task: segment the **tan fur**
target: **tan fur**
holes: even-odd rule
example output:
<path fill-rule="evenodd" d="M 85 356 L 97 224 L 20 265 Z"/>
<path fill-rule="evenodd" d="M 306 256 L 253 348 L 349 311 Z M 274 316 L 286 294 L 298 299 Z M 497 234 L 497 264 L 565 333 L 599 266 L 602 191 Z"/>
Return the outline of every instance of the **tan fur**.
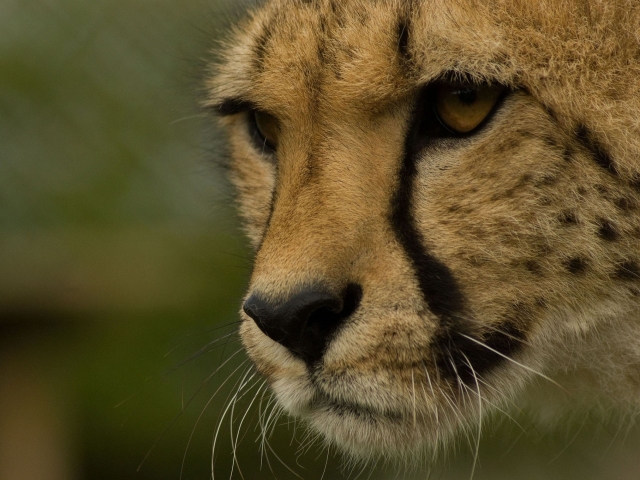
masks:
<path fill-rule="evenodd" d="M 362 456 L 377 453 L 401 454 L 439 445 L 492 410 L 530 397 L 526 387 L 536 378 L 561 397 L 609 396 L 630 409 L 640 405 L 640 280 L 633 272 L 621 279 L 620 267 L 640 264 L 640 4 L 635 0 L 364 0 L 271 1 L 251 14 L 235 31 L 209 85 L 208 105 L 215 106 L 229 98 L 240 98 L 279 118 L 282 130 L 276 163 L 260 154 L 249 140 L 246 113 L 221 118 L 231 143 L 231 179 L 238 189 L 240 209 L 250 238 L 257 250 L 250 291 L 259 290 L 276 300 L 319 278 L 336 291 L 356 280 L 365 292 L 360 307 L 331 343 L 318 370 L 311 372 L 281 345 L 267 338 L 244 313 L 241 334 L 250 357 L 269 381 L 281 405 L 347 451 Z M 429 349 L 440 322 L 424 302 L 413 268 L 390 225 L 390 204 L 397 186 L 406 132 L 419 90 L 445 73 L 457 72 L 514 89 L 486 129 L 461 142 L 445 142 L 421 155 L 413 200 L 414 216 L 428 251 L 450 269 L 466 299 L 468 315 L 482 333 L 499 328 L 508 316 L 526 333 L 525 345 L 513 357 L 466 387 L 442 378 Z M 400 57 L 398 42 L 398 22 L 407 22 L 409 60 Z M 615 174 L 594 162 L 593 149 L 605 152 L 615 165 Z M 338 415 L 318 398 L 362 412 Z M 588 132 L 591 152 L 577 133 L 581 127 Z M 265 46 L 261 60 L 256 57 L 260 41 Z"/>

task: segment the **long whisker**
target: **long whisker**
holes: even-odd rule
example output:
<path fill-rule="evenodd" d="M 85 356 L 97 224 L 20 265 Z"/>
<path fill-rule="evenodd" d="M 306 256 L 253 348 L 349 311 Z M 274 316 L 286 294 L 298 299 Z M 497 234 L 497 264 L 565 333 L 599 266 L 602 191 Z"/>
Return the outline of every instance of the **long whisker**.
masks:
<path fill-rule="evenodd" d="M 480 441 L 482 433 L 483 412 L 482 405 L 483 400 L 480 391 L 480 387 L 478 379 L 475 370 L 466 355 L 463 354 L 464 358 L 472 372 L 476 385 L 478 401 L 478 429 L 475 449 L 472 470 L 470 476 L 470 480 L 473 480 L 474 475 L 476 468 L 479 455 Z"/>
<path fill-rule="evenodd" d="M 502 392 L 485 381 L 478 377 L 478 381 L 486 387 L 494 392 L 500 397 L 511 404 L 511 405 L 521 413 L 523 413 L 522 411 L 515 402 Z M 499 407 L 494 403 L 488 401 L 485 396 L 484 401 L 490 405 L 490 406 L 504 415 L 512 421 L 523 433 L 527 433 L 527 430 L 511 415 L 505 410 Z"/>
<path fill-rule="evenodd" d="M 157 445 L 167 432 L 184 412 L 186 408 L 190 405 L 197 395 L 218 371 L 219 371 L 234 357 L 244 350 L 239 349 L 234 353 L 210 374 L 201 384 L 189 400 L 183 405 L 181 409 L 168 424 L 148 451 L 135 471 L 139 471 Z"/>
<path fill-rule="evenodd" d="M 238 333 L 235 331 L 228 334 L 219 337 L 209 342 L 204 346 L 194 353 L 185 359 L 175 365 L 169 370 L 163 373 L 163 377 L 177 370 L 186 364 L 194 360 L 204 354 L 212 351 L 216 348 L 223 345 L 222 344 L 216 345 L 220 341 L 228 339 Z"/>
<path fill-rule="evenodd" d="M 263 380 L 261 385 L 256 391 L 243 416 L 240 421 L 238 428 L 238 433 L 236 437 L 236 445 L 238 445 L 247 434 L 243 435 L 242 439 L 239 438 L 241 432 L 241 428 L 245 420 L 253 405 L 264 388 L 268 386 L 265 380 Z M 257 380 L 256 384 L 260 382 Z M 254 387 L 252 385 L 251 389 Z"/>
<path fill-rule="evenodd" d="M 195 432 L 198 425 L 205 412 L 210 404 L 227 382 L 232 378 L 234 374 L 248 362 L 248 360 L 244 360 L 241 364 L 236 367 L 219 386 L 204 406 L 195 423 L 188 440 L 183 457 L 180 473 L 180 480 L 182 479 L 183 472 L 187 454 L 189 448 Z"/>
<path fill-rule="evenodd" d="M 199 335 L 206 334 L 223 329 L 237 326 L 241 321 L 239 320 L 237 321 L 230 322 L 224 325 L 213 327 L 215 328 L 208 329 L 202 332 L 196 333 Z M 164 357 L 166 358 L 178 348 L 188 342 L 184 340 L 181 341 L 167 352 L 165 353 Z M 186 335 L 185 334 L 185 338 L 191 337 L 195 334 L 191 333 Z M 219 338 L 214 339 L 214 342 L 220 339 Z"/>
<path fill-rule="evenodd" d="M 300 475 L 291 468 L 278 456 L 269 443 L 267 443 L 267 446 L 271 452 L 282 465 L 294 475 L 301 480 L 304 480 Z"/>
<path fill-rule="evenodd" d="M 219 337 L 208 343 L 195 354 L 159 374 L 147 377 L 144 381 L 148 382 L 152 380 L 162 380 L 186 364 L 203 354 L 213 350 L 207 350 L 208 347 L 220 340 L 233 336 L 237 332 L 232 332 L 232 333 Z M 140 389 L 115 405 L 114 408 L 118 408 L 131 400 L 141 394 L 142 389 Z M 165 357 L 185 343 L 186 342 L 181 342 L 164 355 Z M 215 328 L 217 329 L 228 328 L 234 323 Z"/>
<path fill-rule="evenodd" d="M 461 334 L 462 336 L 487 349 L 493 352 L 520 367 L 548 381 L 558 387 L 566 393 L 569 394 L 571 393 L 563 387 L 558 383 L 549 377 L 540 372 L 537 371 L 532 368 L 521 363 L 504 354 L 480 341 L 474 338 L 464 334 Z"/>
<path fill-rule="evenodd" d="M 414 430 L 417 429 L 416 408 L 416 395 L 415 382 L 413 369 L 411 370 L 412 388 L 413 412 L 413 424 Z"/>
<path fill-rule="evenodd" d="M 217 427 L 214 435 L 212 448 L 211 467 L 211 474 L 212 480 L 215 480 L 215 468 L 214 470 L 215 462 L 215 454 L 218 436 L 225 417 L 227 413 L 233 404 L 233 399 L 237 397 L 238 393 L 237 391 L 231 400 L 232 401 L 227 401 L 227 404 L 222 413 Z M 251 369 L 249 366 L 244 374 L 244 379 Z"/>
<path fill-rule="evenodd" d="M 256 441 L 260 440 L 261 444 L 260 445 L 260 451 L 261 455 L 260 462 L 260 468 L 262 469 L 263 465 L 264 447 L 261 437 L 264 431 L 264 416 L 266 413 L 266 407 L 263 414 L 263 407 L 264 397 L 268 390 L 269 389 L 265 389 L 262 394 L 258 406 L 258 426 L 260 429 L 260 435 Z"/>
<path fill-rule="evenodd" d="M 459 392 L 460 390 L 461 397 L 466 405 L 466 397 L 471 402 L 470 394 L 466 391 L 468 388 L 462 380 L 460 376 L 457 371 L 453 358 L 450 358 L 450 362 L 454 370 L 456 376 Z M 467 437 L 467 441 L 469 444 L 470 450 L 474 452 L 474 447 L 471 443 L 470 437 Z M 461 425 L 465 425 L 464 418 Z"/>
<path fill-rule="evenodd" d="M 238 469 L 240 477 L 244 480 L 244 478 L 237 460 L 237 443 L 234 442 L 233 424 L 235 407 L 238 401 L 246 395 L 250 391 L 252 387 L 243 392 L 246 386 L 255 376 L 256 372 L 254 371 L 248 379 L 245 379 L 251 370 L 249 369 L 244 375 L 240 383 L 240 385 L 231 401 L 232 406 L 229 418 L 230 434 L 230 438 L 233 455 L 233 461 L 229 479 L 232 479 L 234 468 L 235 465 Z M 243 391 L 242 395 L 239 394 Z"/>
<path fill-rule="evenodd" d="M 426 377 L 431 391 L 432 397 L 435 401 L 436 397 L 430 375 L 427 368 L 426 364 L 423 359 L 422 363 L 425 374 Z M 436 402 L 434 402 L 435 407 L 434 412 L 436 421 L 436 425 L 440 424 L 439 423 L 438 412 L 438 407 Z M 424 390 L 424 385 L 423 388 Z"/>

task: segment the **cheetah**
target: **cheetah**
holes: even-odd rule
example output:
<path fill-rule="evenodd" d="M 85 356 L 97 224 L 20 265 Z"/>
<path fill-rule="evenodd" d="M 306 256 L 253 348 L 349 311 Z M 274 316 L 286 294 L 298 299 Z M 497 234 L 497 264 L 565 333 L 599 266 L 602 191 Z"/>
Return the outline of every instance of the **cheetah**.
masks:
<path fill-rule="evenodd" d="M 427 449 L 438 450 L 488 415 L 537 398 L 543 409 L 555 409 L 554 404 L 579 405 L 587 398 L 637 410 L 640 399 L 640 3 L 633 0 L 270 0 L 257 7 L 234 29 L 206 84 L 206 107 L 214 111 L 229 143 L 228 172 L 255 256 L 249 287 L 242 306 L 240 336 L 255 367 L 266 379 L 280 407 L 346 453 L 362 459 L 381 454 L 403 456 Z"/>

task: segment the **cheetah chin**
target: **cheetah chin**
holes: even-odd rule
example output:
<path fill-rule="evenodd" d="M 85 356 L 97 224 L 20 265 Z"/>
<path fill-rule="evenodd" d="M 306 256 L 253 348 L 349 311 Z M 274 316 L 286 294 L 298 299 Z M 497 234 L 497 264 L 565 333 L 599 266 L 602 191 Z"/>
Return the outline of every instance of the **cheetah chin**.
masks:
<path fill-rule="evenodd" d="M 381 453 L 402 456 L 418 450 L 436 450 L 490 414 L 536 402 L 544 410 L 561 403 L 573 408 L 592 399 L 636 410 L 640 402 L 640 52 L 640 3 L 635 0 L 485 0 L 270 0 L 250 13 L 233 31 L 207 83 L 206 106 L 216 113 L 229 141 L 228 171 L 256 258 L 243 308 L 240 337 L 257 370 L 267 379 L 280 405 L 344 450 L 360 457 Z"/>

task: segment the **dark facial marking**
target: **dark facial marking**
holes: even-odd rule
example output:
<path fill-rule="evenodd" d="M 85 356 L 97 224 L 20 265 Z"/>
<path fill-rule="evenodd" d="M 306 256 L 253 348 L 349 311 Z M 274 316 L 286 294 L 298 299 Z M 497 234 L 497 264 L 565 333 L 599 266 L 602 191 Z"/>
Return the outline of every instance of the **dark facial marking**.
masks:
<path fill-rule="evenodd" d="M 607 198 L 609 194 L 609 189 L 605 186 L 601 184 L 598 184 L 594 185 L 595 190 L 602 196 L 602 197 Z"/>
<path fill-rule="evenodd" d="M 570 211 L 564 211 L 559 215 L 558 220 L 561 223 L 567 226 L 574 225 L 578 224 L 578 219 L 575 213 Z"/>
<path fill-rule="evenodd" d="M 615 277 L 621 280 L 625 280 L 640 281 L 640 267 L 636 261 L 628 260 L 617 265 L 615 273 Z"/>
<path fill-rule="evenodd" d="M 637 209 L 638 207 L 637 203 L 632 199 L 624 197 L 620 197 L 622 198 L 618 198 L 615 202 L 616 207 L 623 211 L 631 211 Z"/>
<path fill-rule="evenodd" d="M 436 366 L 443 377 L 461 382 L 475 387 L 477 378 L 482 378 L 485 374 L 508 361 L 506 357 L 510 358 L 522 348 L 525 335 L 513 320 L 507 320 L 499 327 L 489 329 L 481 335 L 468 333 L 463 330 L 441 331 L 432 343 L 431 347 L 435 353 Z"/>
<path fill-rule="evenodd" d="M 604 219 L 599 219 L 598 224 L 599 222 L 598 236 L 604 240 L 609 241 L 614 241 L 619 238 L 619 234 L 617 230 L 614 225 L 610 222 Z"/>
<path fill-rule="evenodd" d="M 542 139 L 546 146 L 550 148 L 559 152 L 563 149 L 558 140 L 554 137 L 550 135 L 543 135 Z"/>
<path fill-rule="evenodd" d="M 321 15 L 319 20 L 319 24 L 320 32 L 319 39 L 317 45 L 317 53 L 318 59 L 321 65 L 325 65 L 327 58 L 326 59 L 327 52 L 325 39 L 328 28 L 328 21 L 325 15 Z"/>
<path fill-rule="evenodd" d="M 593 159 L 600 167 L 606 170 L 613 175 L 618 175 L 618 172 L 614 162 L 608 153 L 600 143 L 596 140 L 593 137 L 585 125 L 579 125 L 575 134 L 576 139 L 590 152 Z"/>
<path fill-rule="evenodd" d="M 567 261 L 565 265 L 568 271 L 573 274 L 577 275 L 585 272 L 586 268 L 587 268 L 587 264 L 585 260 L 579 257 L 573 257 Z"/>
<path fill-rule="evenodd" d="M 475 377 L 482 375 L 506 361 L 505 356 L 510 356 L 522 346 L 523 333 L 512 323 L 507 322 L 498 329 L 480 334 L 474 321 L 464 316 L 465 300 L 457 281 L 447 266 L 428 252 L 423 234 L 417 227 L 413 203 L 419 155 L 425 145 L 421 115 L 424 109 L 422 97 L 413 112 L 405 142 L 404 153 L 398 177 L 399 185 L 392 199 L 390 221 L 395 235 L 412 264 L 423 297 L 430 310 L 440 321 L 439 329 L 432 340 L 431 346 L 438 372 L 453 381 L 461 380 L 471 385 L 475 385 Z"/>
<path fill-rule="evenodd" d="M 266 23 L 262 31 L 258 36 L 255 41 L 253 48 L 255 56 L 253 63 L 255 67 L 258 71 L 262 71 L 264 67 L 264 60 L 266 56 L 268 48 L 269 42 L 271 41 L 273 34 L 272 29 L 274 20 L 272 19 Z"/>
<path fill-rule="evenodd" d="M 543 104 L 542 106 L 546 112 L 552 120 L 557 121 L 557 116 L 555 112 L 550 106 L 546 105 Z"/>
<path fill-rule="evenodd" d="M 430 254 L 426 248 L 423 235 L 419 230 L 414 219 L 413 202 L 415 182 L 417 174 L 417 158 L 423 142 L 419 135 L 420 114 L 422 110 L 420 104 L 414 111 L 408 133 L 405 141 L 404 154 L 398 177 L 399 184 L 391 202 L 391 216 L 390 221 L 397 238 L 403 247 L 414 268 L 421 291 L 426 302 L 433 313 L 441 317 L 448 317 L 456 314 L 464 310 L 464 298 L 454 277 L 448 267 Z"/>
<path fill-rule="evenodd" d="M 545 186 L 549 186 L 553 185 L 557 182 L 558 178 L 557 176 L 553 174 L 547 173 L 537 180 L 535 186 L 539 188 Z"/>
<path fill-rule="evenodd" d="M 409 18 L 404 18 L 399 21 L 397 28 L 397 34 L 398 38 L 397 42 L 400 55 L 401 62 L 403 65 L 409 63 L 411 59 L 410 53 L 408 48 L 409 40 L 409 34 L 410 22 Z"/>
<path fill-rule="evenodd" d="M 521 137 L 516 138 L 505 138 L 502 142 L 495 144 L 494 149 L 495 153 L 499 154 L 507 152 L 519 148 L 522 142 Z"/>
<path fill-rule="evenodd" d="M 533 260 L 529 260 L 524 263 L 525 268 L 530 272 L 534 274 L 538 275 L 542 274 L 542 269 L 539 263 Z"/>

